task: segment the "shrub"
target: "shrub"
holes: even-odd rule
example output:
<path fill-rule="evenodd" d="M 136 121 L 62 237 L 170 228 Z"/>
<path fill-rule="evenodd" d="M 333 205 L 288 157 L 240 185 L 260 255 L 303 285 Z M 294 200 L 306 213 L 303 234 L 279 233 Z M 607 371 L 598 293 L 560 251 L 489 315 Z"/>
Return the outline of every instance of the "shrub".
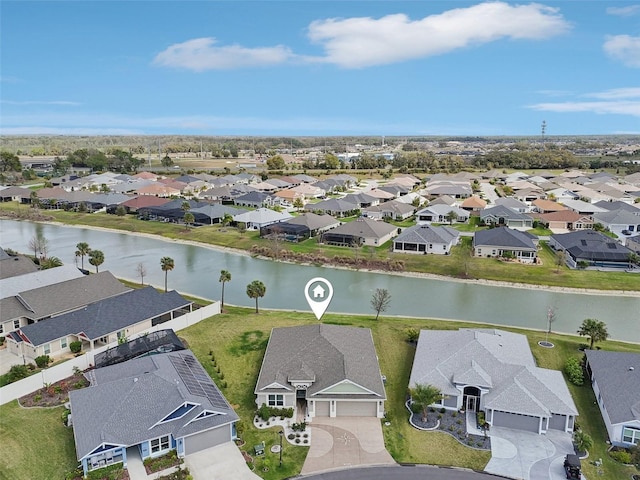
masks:
<path fill-rule="evenodd" d="M 10 369 L 6 376 L 8 380 L 8 384 L 27 377 L 29 374 L 29 367 L 24 365 L 13 365 Z"/>
<path fill-rule="evenodd" d="M 570 357 L 565 364 L 564 371 L 568 378 L 571 383 L 579 386 L 584 384 L 584 378 L 583 369 L 581 365 L 579 360 L 575 357 Z"/>
<path fill-rule="evenodd" d="M 631 457 L 631 463 L 635 465 L 640 468 L 640 445 L 635 445 L 637 446 L 632 447 L 629 449 Z"/>
<path fill-rule="evenodd" d="M 459 426 L 460 425 L 462 424 L 462 419 L 457 419 L 456 422 Z"/>
<path fill-rule="evenodd" d="M 419 337 L 419 330 L 418 330 L 414 328 L 408 328 L 406 331 L 407 341 L 411 343 L 416 343 Z"/>
<path fill-rule="evenodd" d="M 625 450 L 615 450 L 608 453 L 615 460 L 621 463 L 626 464 L 630 464 L 631 462 L 631 453 Z"/>
<path fill-rule="evenodd" d="M 453 411 L 451 415 L 453 416 L 451 417 L 455 417 L 453 418 L 457 417 L 458 413 L 457 411 Z"/>
<path fill-rule="evenodd" d="M 3 345 L 5 341 L 5 337 L 4 336 L 0 336 L 0 346 L 2 346 Z"/>
<path fill-rule="evenodd" d="M 68 418 L 70 414 L 70 410 L 65 408 L 62 414 L 62 421 L 65 426 L 67 426 Z"/>
<path fill-rule="evenodd" d="M 439 412 L 442 414 L 446 413 L 446 409 L 444 408 L 440 408 Z"/>
<path fill-rule="evenodd" d="M 36 365 L 40 368 L 46 368 L 51 361 L 51 358 L 47 355 L 42 355 L 35 358 Z"/>
<path fill-rule="evenodd" d="M 289 440 L 293 440 L 295 438 L 295 434 L 291 433 L 290 434 L 289 433 L 287 437 Z"/>
<path fill-rule="evenodd" d="M 80 353 L 80 352 L 82 348 L 82 342 L 80 341 L 74 341 L 69 344 L 69 348 L 72 353 Z"/>

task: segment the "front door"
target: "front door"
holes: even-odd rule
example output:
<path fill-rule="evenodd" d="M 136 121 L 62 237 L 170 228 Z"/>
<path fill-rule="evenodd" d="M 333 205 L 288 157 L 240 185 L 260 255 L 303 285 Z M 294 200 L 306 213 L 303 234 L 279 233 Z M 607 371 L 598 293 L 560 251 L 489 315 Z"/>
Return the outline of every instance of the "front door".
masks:
<path fill-rule="evenodd" d="M 479 398 L 474 396 L 468 395 L 466 398 L 466 404 L 467 402 L 466 408 L 468 411 L 475 412 L 477 409 L 477 405 Z"/>

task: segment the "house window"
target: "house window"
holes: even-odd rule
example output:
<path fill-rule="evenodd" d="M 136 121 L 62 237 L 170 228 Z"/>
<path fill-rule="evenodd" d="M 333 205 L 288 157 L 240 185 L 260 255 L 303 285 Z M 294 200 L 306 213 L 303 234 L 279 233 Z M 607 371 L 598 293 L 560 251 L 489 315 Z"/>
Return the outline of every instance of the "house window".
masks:
<path fill-rule="evenodd" d="M 3 334 L 4 332 L 4 325 L 0 323 L 0 334 Z"/>
<path fill-rule="evenodd" d="M 19 329 L 20 327 L 20 320 L 18 319 L 16 320 L 14 320 L 13 325 L 14 329 Z"/>
<path fill-rule="evenodd" d="M 640 429 L 635 428 L 631 427 L 623 427 L 623 432 L 622 439 L 624 443 L 640 445 Z"/>
<path fill-rule="evenodd" d="M 150 445 L 151 443 L 151 453 L 153 454 L 161 452 L 167 450 L 169 450 L 170 446 L 170 439 L 168 435 L 151 440 Z"/>
<path fill-rule="evenodd" d="M 272 394 L 268 395 L 268 406 L 275 406 L 280 407 L 284 406 L 284 396 L 281 394 Z"/>
<path fill-rule="evenodd" d="M 67 348 L 67 339 L 66 337 L 60 340 L 60 345 L 61 349 L 63 349 Z"/>
<path fill-rule="evenodd" d="M 47 355 L 51 353 L 51 345 L 49 344 L 45 344 L 43 350 L 45 355 Z"/>

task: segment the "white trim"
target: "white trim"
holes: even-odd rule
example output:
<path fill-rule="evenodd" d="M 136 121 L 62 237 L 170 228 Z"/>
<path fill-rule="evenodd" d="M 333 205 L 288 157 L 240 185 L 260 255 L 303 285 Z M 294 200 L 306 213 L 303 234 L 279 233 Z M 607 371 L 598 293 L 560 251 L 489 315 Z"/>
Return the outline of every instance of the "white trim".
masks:
<path fill-rule="evenodd" d="M 377 393 L 360 385 L 357 383 L 347 379 L 341 381 L 329 386 L 324 389 L 313 394 L 312 397 L 321 394 L 327 394 L 327 390 L 329 390 L 339 385 L 343 384 L 347 384 L 354 385 L 366 391 L 364 392 L 328 392 L 328 394 L 340 396 L 341 395 L 367 395 L 371 394 L 380 397 L 380 394 Z"/>
<path fill-rule="evenodd" d="M 288 391 L 292 391 L 292 390 L 289 386 L 283 385 L 277 382 L 274 382 L 270 384 L 259 390 L 262 391 L 269 389 L 283 389 Z"/>

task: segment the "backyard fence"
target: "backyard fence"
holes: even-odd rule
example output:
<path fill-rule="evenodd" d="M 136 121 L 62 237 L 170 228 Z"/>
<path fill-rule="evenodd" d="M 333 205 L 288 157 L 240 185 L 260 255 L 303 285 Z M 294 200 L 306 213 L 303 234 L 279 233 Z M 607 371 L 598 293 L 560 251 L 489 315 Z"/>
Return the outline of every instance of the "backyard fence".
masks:
<path fill-rule="evenodd" d="M 52 384 L 73 375 L 76 369 L 85 370 L 95 365 L 94 359 L 96 354 L 100 353 L 116 345 L 115 343 L 96 348 L 62 363 L 43 369 L 35 374 L 23 379 L 0 388 L 0 406 L 37 390 L 48 384 Z M 160 330 L 171 329 L 177 332 L 201 321 L 206 318 L 216 315 L 220 313 L 220 302 L 215 302 L 208 305 L 166 322 L 151 327 L 135 337 Z M 15 364 L 20 364 L 22 360 L 17 356 Z"/>

